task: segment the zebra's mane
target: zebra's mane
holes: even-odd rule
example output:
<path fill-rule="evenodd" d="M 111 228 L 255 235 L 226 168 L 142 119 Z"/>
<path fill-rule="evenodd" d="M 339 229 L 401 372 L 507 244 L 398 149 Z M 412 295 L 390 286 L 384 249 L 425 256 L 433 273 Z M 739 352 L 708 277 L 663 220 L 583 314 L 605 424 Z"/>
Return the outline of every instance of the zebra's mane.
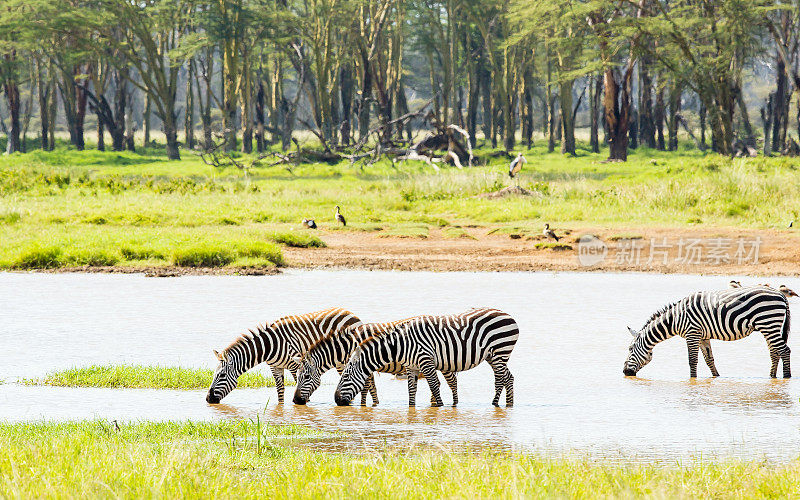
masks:
<path fill-rule="evenodd" d="M 664 314 L 669 311 L 677 305 L 681 301 L 676 301 L 666 305 L 659 309 L 655 312 L 649 317 L 640 331 L 644 331 L 651 322 L 659 318 Z"/>

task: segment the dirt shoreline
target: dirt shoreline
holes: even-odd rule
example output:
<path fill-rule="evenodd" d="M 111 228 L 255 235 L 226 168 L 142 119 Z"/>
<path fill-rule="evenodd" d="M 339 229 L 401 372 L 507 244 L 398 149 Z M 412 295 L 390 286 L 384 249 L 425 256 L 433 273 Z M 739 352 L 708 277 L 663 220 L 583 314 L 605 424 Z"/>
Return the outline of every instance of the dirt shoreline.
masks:
<path fill-rule="evenodd" d="M 567 248 L 561 249 L 546 248 L 552 242 L 540 234 L 531 234 L 521 231 L 492 232 L 490 228 L 462 228 L 464 234 L 458 238 L 449 238 L 440 230 L 432 229 L 427 238 L 389 237 L 378 232 L 319 231 L 315 233 L 327 243 L 327 248 L 283 248 L 287 269 L 345 269 L 449 272 L 454 271 L 573 271 L 640 272 L 732 275 L 773 275 L 800 276 L 800 233 L 789 230 L 767 230 L 732 228 L 666 228 L 618 227 L 588 227 L 555 230 Z M 208 268 L 185 268 L 173 266 L 121 266 L 91 267 L 85 266 L 42 270 L 37 272 L 141 273 L 153 277 L 167 277 L 189 275 L 280 275 L 280 269 L 240 267 Z M 594 235 L 607 247 L 605 258 L 596 264 L 587 266 L 579 258 L 579 238 L 584 235 Z M 757 255 L 744 255 L 756 247 Z"/>

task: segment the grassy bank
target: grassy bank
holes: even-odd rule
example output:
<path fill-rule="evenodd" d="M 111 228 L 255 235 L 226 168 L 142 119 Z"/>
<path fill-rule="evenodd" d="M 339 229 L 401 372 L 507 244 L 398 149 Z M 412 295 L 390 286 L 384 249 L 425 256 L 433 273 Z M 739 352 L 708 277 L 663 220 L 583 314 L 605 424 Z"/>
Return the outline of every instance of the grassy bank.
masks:
<path fill-rule="evenodd" d="M 73 497 L 77 491 L 81 496 L 132 497 L 353 498 L 507 498 L 554 497 L 587 498 L 652 496 L 666 498 L 726 497 L 745 498 L 769 498 L 795 495 L 800 487 L 800 468 L 796 462 L 783 467 L 756 463 L 699 463 L 683 467 L 651 465 L 624 466 L 577 460 L 550 460 L 515 454 L 404 450 L 369 451 L 359 455 L 316 452 L 291 446 L 295 439 L 315 437 L 302 428 L 268 426 L 258 422 L 119 424 L 93 421 L 78 423 L 46 424 L 0 424 L 0 497 Z"/>
<path fill-rule="evenodd" d="M 783 228 L 800 214 L 796 194 L 800 188 L 800 160 L 788 158 L 731 159 L 688 149 L 669 153 L 638 148 L 627 163 L 600 163 L 604 156 L 582 150 L 572 159 L 538 147 L 525 152 L 528 160 L 518 182 L 534 195 L 487 199 L 476 196 L 513 184 L 506 174 L 508 159 L 495 157 L 486 149 L 477 150 L 479 166 L 460 170 L 446 166 L 438 173 L 420 161 L 393 164 L 385 159 L 372 165 L 326 164 L 269 167 L 263 164 L 246 172 L 234 168 L 214 169 L 187 152 L 180 162 L 168 162 L 161 151 L 145 150 L 139 153 L 60 150 L 13 155 L 0 159 L 0 264 L 0 268 L 22 269 L 91 266 L 269 267 L 283 264 L 282 246 L 323 247 L 324 242 L 299 224 L 303 218 L 313 218 L 324 229 L 375 232 L 397 237 L 424 238 L 433 230 L 458 237 L 460 227 L 525 228 L 538 234 L 545 220 L 561 228 L 584 224 L 613 226 L 647 225 Z M 343 229 L 333 222 L 333 206 L 340 205 L 349 225 Z"/>
<path fill-rule="evenodd" d="M 213 371 L 209 369 L 193 369 L 173 367 L 131 365 L 112 366 L 93 366 L 69 369 L 50 373 L 44 377 L 36 379 L 25 379 L 20 382 L 27 385 L 43 385 L 73 387 L 132 388 L 177 389 L 204 389 L 209 387 L 212 381 Z M 257 372 L 247 372 L 238 379 L 238 388 L 252 388 L 275 387 L 274 379 Z M 287 386 L 294 383 L 290 380 L 286 380 Z"/>

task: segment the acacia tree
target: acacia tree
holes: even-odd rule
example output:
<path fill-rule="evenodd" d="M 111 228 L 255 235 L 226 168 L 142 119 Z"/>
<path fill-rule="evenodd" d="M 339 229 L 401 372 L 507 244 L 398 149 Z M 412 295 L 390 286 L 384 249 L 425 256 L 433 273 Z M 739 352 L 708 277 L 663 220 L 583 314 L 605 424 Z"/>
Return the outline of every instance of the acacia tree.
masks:
<path fill-rule="evenodd" d="M 118 56 L 110 60 L 119 68 L 135 67 L 140 80 L 132 80 L 133 84 L 147 94 L 161 122 L 166 139 L 167 155 L 169 159 L 180 159 L 180 155 L 177 137 L 178 125 L 177 93 L 179 70 L 185 58 L 177 50 L 193 10 L 192 2 L 188 0 L 97 0 L 102 9 L 98 16 L 84 10 L 84 15 L 96 34 L 95 48 L 102 51 L 111 46 Z"/>

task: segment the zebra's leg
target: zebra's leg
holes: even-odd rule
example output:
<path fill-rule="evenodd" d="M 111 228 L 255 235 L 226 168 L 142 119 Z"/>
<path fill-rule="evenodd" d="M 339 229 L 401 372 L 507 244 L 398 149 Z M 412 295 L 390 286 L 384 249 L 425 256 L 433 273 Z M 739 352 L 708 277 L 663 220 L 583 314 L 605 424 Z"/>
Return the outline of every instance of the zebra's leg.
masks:
<path fill-rule="evenodd" d="M 773 346 L 769 346 L 771 362 L 770 375 L 771 378 L 777 378 L 777 371 L 778 365 L 781 355 L 781 351 L 777 348 Z"/>
<path fill-rule="evenodd" d="M 783 378 L 791 378 L 790 357 L 790 349 L 788 345 L 785 345 L 781 355 L 782 360 L 783 372 Z"/>
<path fill-rule="evenodd" d="M 373 382 L 373 375 L 370 375 L 361 391 L 361 406 L 367 406 L 367 397 L 369 393 L 370 387 Z"/>
<path fill-rule="evenodd" d="M 409 398 L 409 407 L 414 407 L 415 403 L 417 387 L 417 380 L 418 374 L 415 370 L 407 369 L 406 372 L 408 388 Z"/>
<path fill-rule="evenodd" d="M 284 402 L 284 369 L 276 367 L 270 366 L 273 376 L 278 397 L 278 403 L 281 404 Z"/>
<path fill-rule="evenodd" d="M 711 348 L 710 340 L 704 339 L 700 339 L 700 350 L 702 351 L 705 361 L 711 372 L 713 377 L 718 377 L 719 374 L 716 368 Z"/>
<path fill-rule="evenodd" d="M 493 406 L 499 406 L 499 401 L 502 391 L 504 387 L 504 373 L 502 367 L 498 361 L 494 357 L 490 355 L 487 359 L 487 361 L 490 365 L 494 373 L 495 385 L 495 394 L 492 403 Z"/>
<path fill-rule="evenodd" d="M 372 376 L 371 374 L 371 381 L 369 391 L 372 398 L 373 403 L 373 407 L 379 404 L 377 389 L 375 381 L 375 375 L 374 372 Z"/>
<path fill-rule="evenodd" d="M 507 359 L 502 359 L 495 357 L 490 357 L 488 361 L 493 370 L 495 377 L 495 395 L 492 404 L 495 406 L 499 406 L 499 400 L 504 388 L 506 391 L 506 406 L 513 406 L 513 376 L 507 366 Z"/>
<path fill-rule="evenodd" d="M 427 381 L 431 391 L 432 396 L 435 400 L 431 405 L 439 407 L 443 406 L 443 402 L 440 393 L 440 383 L 437 374 L 437 372 L 432 362 L 428 360 L 423 360 L 421 364 L 420 368 Z"/>
<path fill-rule="evenodd" d="M 688 352 L 688 357 L 690 373 L 690 378 L 697 378 L 697 373 L 698 353 L 700 340 L 698 336 L 694 335 L 686 336 L 686 340 Z"/>
<path fill-rule="evenodd" d="M 506 361 L 503 366 L 504 366 L 506 374 L 505 379 L 506 401 L 506 407 L 511 407 L 514 403 L 514 393 L 513 386 L 514 378 L 510 370 L 507 365 Z"/>
<path fill-rule="evenodd" d="M 453 401 L 453 406 L 456 406 L 458 402 L 457 377 L 455 372 L 443 372 L 443 375 L 452 393 Z"/>

